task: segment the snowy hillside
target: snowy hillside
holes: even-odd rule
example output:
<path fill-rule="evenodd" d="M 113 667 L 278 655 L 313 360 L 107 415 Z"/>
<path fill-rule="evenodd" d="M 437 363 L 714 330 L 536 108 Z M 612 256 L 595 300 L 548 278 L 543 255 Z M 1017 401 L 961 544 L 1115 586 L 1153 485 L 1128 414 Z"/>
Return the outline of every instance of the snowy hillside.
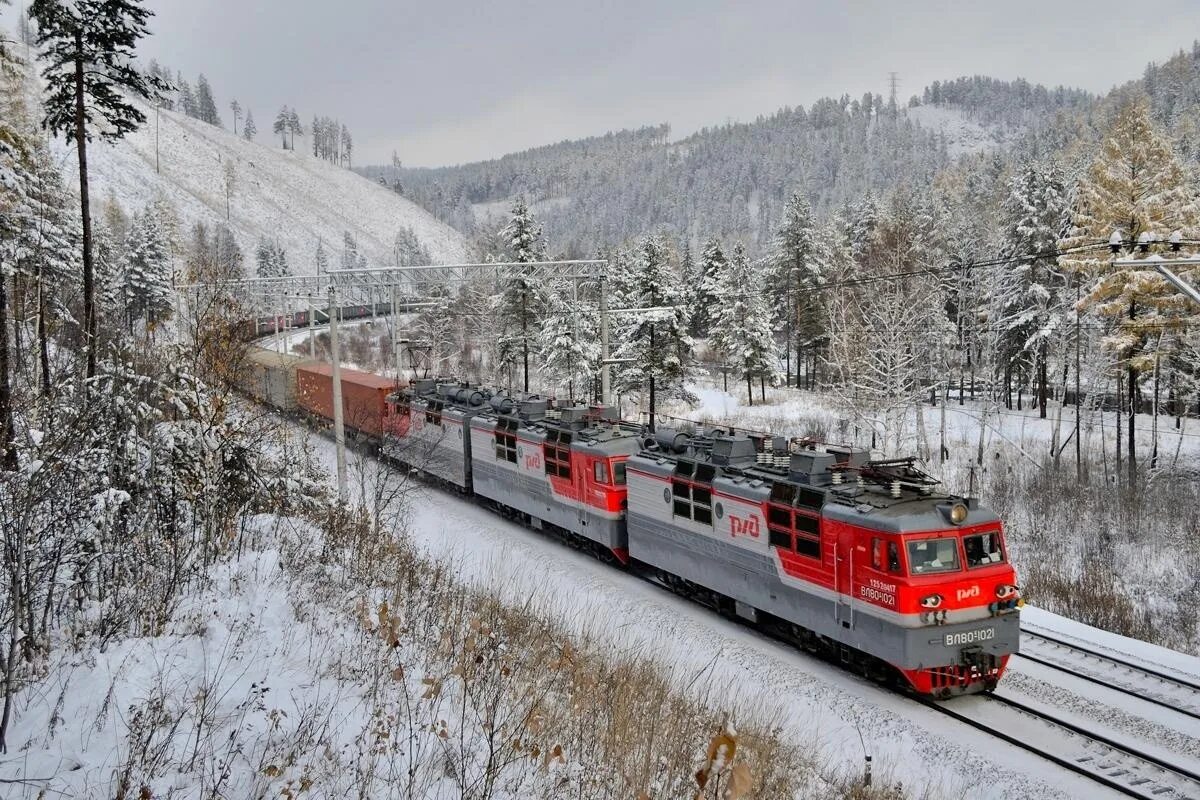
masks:
<path fill-rule="evenodd" d="M 469 261 L 465 237 L 411 202 L 355 173 L 310 156 L 306 139 L 298 138 L 295 151 L 284 151 L 270 134 L 260 132 L 259 143 L 246 141 L 233 133 L 176 113 L 160 111 L 158 129 L 159 173 L 155 167 L 156 124 L 154 111 L 143 106 L 149 121 L 138 131 L 115 143 L 94 142 L 88 153 L 93 201 L 102 201 L 111 191 L 127 211 L 134 212 L 158 196 L 170 201 L 185 228 L 198 221 L 217 223 L 226 220 L 225 163 L 231 159 L 234 165 L 234 186 L 230 206 L 230 225 L 252 272 L 254 249 L 261 237 L 271 237 L 286 250 L 293 273 L 308 274 L 315 272 L 314 253 L 320 239 L 333 267 L 338 266 L 344 231 L 351 232 L 370 267 L 394 264 L 393 243 L 400 228 L 410 228 L 437 263 Z M 76 168 L 73 150 L 58 142 L 55 147 L 68 174 Z"/>
<path fill-rule="evenodd" d="M 1007 133 L 998 126 L 984 125 L 970 119 L 964 111 L 955 107 L 932 105 L 922 105 L 908 108 L 904 111 L 908 118 L 927 130 L 941 134 L 946 140 L 948 153 L 951 157 L 988 151 L 1000 147 L 1017 138 L 1017 133 Z"/>

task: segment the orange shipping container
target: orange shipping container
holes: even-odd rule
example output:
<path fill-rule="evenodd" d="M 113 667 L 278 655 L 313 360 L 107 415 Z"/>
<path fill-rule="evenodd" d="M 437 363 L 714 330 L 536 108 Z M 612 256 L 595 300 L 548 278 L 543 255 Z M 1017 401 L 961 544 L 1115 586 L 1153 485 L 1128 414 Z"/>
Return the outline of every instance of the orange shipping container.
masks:
<path fill-rule="evenodd" d="M 387 395 L 396 389 L 395 381 L 380 376 L 342 367 L 341 372 L 344 423 L 348 430 L 357 430 L 376 437 L 382 436 L 384 432 L 392 432 L 396 418 L 386 400 Z M 297 403 L 301 408 L 327 419 L 333 420 L 332 377 L 332 364 L 311 362 L 297 367 Z"/>

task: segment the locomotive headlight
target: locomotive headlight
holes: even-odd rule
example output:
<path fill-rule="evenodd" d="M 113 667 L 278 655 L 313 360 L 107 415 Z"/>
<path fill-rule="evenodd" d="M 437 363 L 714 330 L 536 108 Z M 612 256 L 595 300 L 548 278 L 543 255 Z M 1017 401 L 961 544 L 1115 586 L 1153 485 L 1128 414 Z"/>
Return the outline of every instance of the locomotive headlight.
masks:
<path fill-rule="evenodd" d="M 953 524 L 960 524 L 966 520 L 968 512 L 967 506 L 961 503 L 957 503 L 951 507 L 949 516 L 950 520 Z"/>
<path fill-rule="evenodd" d="M 928 609 L 935 609 L 941 606 L 943 599 L 941 595 L 937 594 L 933 594 L 925 597 L 920 600 L 921 606 Z"/>

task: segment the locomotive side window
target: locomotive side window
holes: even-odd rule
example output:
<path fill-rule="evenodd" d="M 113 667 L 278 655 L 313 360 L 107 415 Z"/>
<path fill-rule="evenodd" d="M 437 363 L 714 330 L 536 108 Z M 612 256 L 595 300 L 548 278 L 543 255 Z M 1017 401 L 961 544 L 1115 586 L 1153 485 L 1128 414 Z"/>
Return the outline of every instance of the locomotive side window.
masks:
<path fill-rule="evenodd" d="M 871 554 L 871 564 L 874 569 L 883 571 L 883 554 L 884 548 L 882 539 L 877 537 L 872 539 Z"/>
<path fill-rule="evenodd" d="M 496 424 L 494 435 L 496 456 L 497 460 L 508 461 L 512 463 L 517 463 L 516 442 L 515 432 L 516 428 L 516 421 L 511 419 L 499 419 Z"/>
<path fill-rule="evenodd" d="M 908 554 L 911 572 L 915 575 L 955 571 L 960 570 L 958 543 L 956 538 L 914 540 L 908 543 Z"/>
<path fill-rule="evenodd" d="M 547 432 L 543 448 L 545 467 L 545 474 L 567 479 L 571 478 L 570 459 L 570 449 L 571 435 L 567 432 L 551 430 Z"/>
<path fill-rule="evenodd" d="M 888 568 L 889 572 L 898 573 L 902 572 L 898 544 L 895 542 L 890 541 L 887 543 L 888 561 Z"/>
<path fill-rule="evenodd" d="M 597 484 L 609 484 L 607 465 L 604 461 L 596 461 L 593 466 L 594 468 L 594 479 Z"/>
<path fill-rule="evenodd" d="M 425 415 L 425 419 L 428 424 L 440 425 L 442 418 L 442 404 L 437 401 L 432 401 L 426 406 Z"/>
<path fill-rule="evenodd" d="M 815 559 L 821 559 L 821 545 L 819 535 L 819 518 L 788 508 L 783 508 L 771 502 L 767 508 L 767 519 L 770 544 Z"/>
<path fill-rule="evenodd" d="M 963 540 L 967 566 L 970 568 L 1000 563 L 1005 560 L 999 533 L 994 532 L 968 535 Z"/>
<path fill-rule="evenodd" d="M 626 485 L 626 463 L 623 461 L 618 461 L 613 463 L 614 484 L 619 485 Z"/>
<path fill-rule="evenodd" d="M 713 525 L 711 486 L 700 481 L 710 481 L 715 472 L 711 465 L 698 465 L 693 462 L 681 459 L 676 465 L 672 478 L 673 512 L 674 516 L 687 518 L 699 523 L 709 525 Z"/>

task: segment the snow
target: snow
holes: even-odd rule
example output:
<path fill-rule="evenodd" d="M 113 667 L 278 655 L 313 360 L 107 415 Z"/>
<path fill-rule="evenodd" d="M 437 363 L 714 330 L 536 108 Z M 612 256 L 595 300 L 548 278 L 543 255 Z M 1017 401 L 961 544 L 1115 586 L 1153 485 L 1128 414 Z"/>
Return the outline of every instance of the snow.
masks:
<path fill-rule="evenodd" d="M 333 266 L 338 266 L 344 231 L 350 231 L 370 266 L 388 266 L 394 263 L 393 242 L 401 226 L 410 228 L 437 263 L 461 263 L 472 260 L 466 238 L 407 199 L 355 173 L 311 156 L 309 139 L 297 137 L 295 151 L 283 151 L 271 133 L 260 132 L 255 142 L 249 142 L 234 133 L 173 112 L 159 111 L 157 126 L 154 109 L 142 106 L 149 120 L 137 131 L 114 143 L 92 142 L 88 151 L 91 197 L 100 204 L 111 192 L 129 214 L 160 196 L 170 202 L 180 217 L 184 242 L 191 224 L 200 220 L 212 225 L 226 222 L 224 163 L 233 160 L 236 178 L 230 206 L 230 226 L 243 253 L 248 272 L 253 272 L 254 250 L 260 238 L 271 238 L 284 247 L 294 274 L 314 274 L 317 242 L 321 240 Z M 74 149 L 56 139 L 54 152 L 67 176 L 76 172 Z M 161 172 L 155 169 L 156 132 Z"/>
<path fill-rule="evenodd" d="M 925 104 L 919 106 L 906 108 L 904 112 L 907 117 L 926 129 L 943 134 L 947 141 L 947 149 L 951 157 L 986 152 L 996 149 L 1004 145 L 1010 137 L 998 128 L 982 125 L 969 119 L 962 110 L 943 106 Z"/>

